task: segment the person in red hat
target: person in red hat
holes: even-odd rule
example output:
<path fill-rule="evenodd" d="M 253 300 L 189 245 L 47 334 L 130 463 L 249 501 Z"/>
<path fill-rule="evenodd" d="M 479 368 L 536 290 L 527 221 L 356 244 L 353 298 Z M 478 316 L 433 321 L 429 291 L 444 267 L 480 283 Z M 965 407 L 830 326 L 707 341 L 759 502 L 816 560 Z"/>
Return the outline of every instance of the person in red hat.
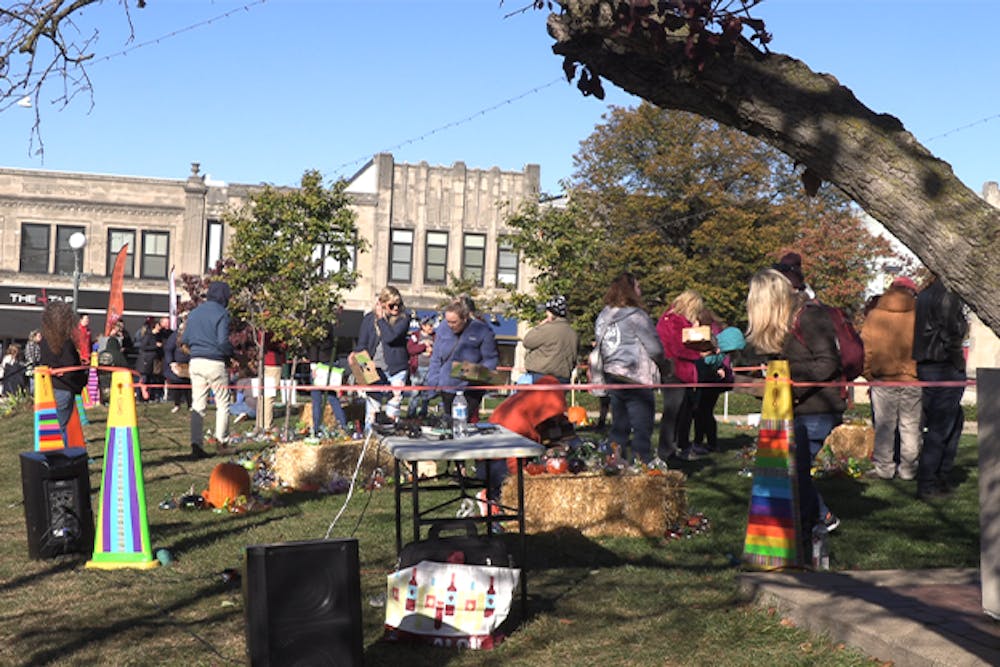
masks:
<path fill-rule="evenodd" d="M 916 305 L 916 285 L 912 279 L 901 275 L 895 279 L 890 286 L 877 300 L 867 315 L 861 330 L 861 335 L 865 351 L 863 376 L 871 382 L 870 393 L 875 430 L 874 467 L 869 476 L 888 480 L 897 475 L 903 480 L 912 480 L 916 476 L 921 443 L 921 387 L 914 385 L 879 386 L 878 382 L 917 382 L 916 363 L 912 356 Z M 900 436 L 898 460 L 895 455 L 896 434 Z"/>

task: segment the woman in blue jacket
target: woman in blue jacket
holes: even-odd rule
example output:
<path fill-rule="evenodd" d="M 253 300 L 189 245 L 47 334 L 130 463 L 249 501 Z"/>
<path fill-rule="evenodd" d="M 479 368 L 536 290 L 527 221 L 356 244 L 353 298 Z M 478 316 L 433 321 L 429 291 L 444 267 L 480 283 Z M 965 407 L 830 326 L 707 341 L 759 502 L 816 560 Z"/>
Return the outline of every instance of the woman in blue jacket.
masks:
<path fill-rule="evenodd" d="M 495 371 L 499 358 L 494 332 L 489 325 L 473 317 L 466 300 L 458 298 L 444 308 L 444 320 L 436 330 L 434 347 L 429 363 L 426 382 L 428 386 L 442 387 L 441 393 L 445 415 L 450 415 L 455 392 L 468 386 L 468 381 L 450 376 L 453 362 L 471 362 Z M 468 413 L 471 418 L 477 415 L 485 390 L 463 391 L 468 404 Z"/>
<path fill-rule="evenodd" d="M 380 292 L 373 309 L 362 318 L 358 341 L 350 357 L 352 361 L 356 352 L 367 351 L 379 372 L 379 381 L 373 384 L 401 387 L 407 384 L 409 364 L 409 356 L 406 345 L 409 327 L 409 318 L 405 310 L 400 292 L 394 286 L 386 286 Z M 385 411 L 387 416 L 393 420 L 399 419 L 402 391 L 394 391 L 389 394 L 382 392 L 367 392 L 366 409 L 366 432 L 375 421 L 375 416 L 381 409 L 383 400 L 390 395 Z"/>

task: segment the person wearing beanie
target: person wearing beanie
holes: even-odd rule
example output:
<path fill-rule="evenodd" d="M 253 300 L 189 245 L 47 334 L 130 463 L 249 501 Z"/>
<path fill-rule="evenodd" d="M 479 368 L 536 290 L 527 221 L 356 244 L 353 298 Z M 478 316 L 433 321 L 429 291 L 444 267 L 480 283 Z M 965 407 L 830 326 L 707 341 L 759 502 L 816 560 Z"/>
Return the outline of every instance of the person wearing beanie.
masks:
<path fill-rule="evenodd" d="M 542 322 L 527 332 L 522 341 L 526 351 L 525 366 L 526 372 L 535 384 L 542 376 L 553 375 L 560 384 L 569 384 L 572 372 L 576 364 L 578 352 L 578 336 L 567 319 L 568 309 L 566 298 L 561 294 L 552 297 L 544 303 L 545 318 Z"/>
<path fill-rule="evenodd" d="M 814 298 L 815 294 L 805 280 L 802 268 L 802 258 L 800 254 L 795 252 L 787 252 L 771 267 L 781 273 L 789 280 L 796 291 L 806 293 L 810 298 Z"/>
<path fill-rule="evenodd" d="M 191 458 L 204 458 L 208 456 L 203 448 L 204 436 L 204 418 L 207 407 L 209 391 L 214 395 L 216 412 L 215 435 L 218 442 L 217 453 L 228 454 L 229 412 L 230 397 L 228 363 L 233 351 L 229 338 L 229 316 L 227 308 L 231 294 L 230 286 L 221 280 L 209 284 L 206 300 L 193 309 L 188 317 L 183 341 L 190 349 L 189 371 L 192 390 L 191 433 Z"/>

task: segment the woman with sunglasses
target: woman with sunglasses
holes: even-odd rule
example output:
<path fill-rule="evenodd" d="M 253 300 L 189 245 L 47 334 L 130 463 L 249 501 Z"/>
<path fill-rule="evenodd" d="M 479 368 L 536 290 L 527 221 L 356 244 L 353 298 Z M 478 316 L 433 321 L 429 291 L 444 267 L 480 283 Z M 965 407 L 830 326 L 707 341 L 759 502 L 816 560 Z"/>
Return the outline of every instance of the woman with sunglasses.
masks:
<path fill-rule="evenodd" d="M 405 310 L 400 292 L 394 286 L 386 286 L 381 290 L 372 310 L 365 315 L 362 321 L 358 340 L 351 357 L 358 352 L 367 351 L 379 373 L 379 381 L 373 384 L 403 387 L 408 383 L 409 356 L 406 345 L 409 327 L 409 317 Z M 376 415 L 382 408 L 382 401 L 389 397 L 385 410 L 386 416 L 394 421 L 399 417 L 402 398 L 402 391 L 394 391 L 389 394 L 382 392 L 367 392 L 365 428 L 366 433 L 375 421 Z"/>

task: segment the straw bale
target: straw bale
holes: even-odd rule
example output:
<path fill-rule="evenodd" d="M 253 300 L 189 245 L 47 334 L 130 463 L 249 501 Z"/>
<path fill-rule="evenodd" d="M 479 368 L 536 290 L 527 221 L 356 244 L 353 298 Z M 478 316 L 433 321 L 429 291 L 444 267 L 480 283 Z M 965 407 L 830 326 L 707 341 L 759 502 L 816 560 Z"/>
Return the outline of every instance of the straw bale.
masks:
<path fill-rule="evenodd" d="M 365 417 L 364 408 L 364 403 L 350 402 L 342 405 L 348 422 L 352 424 L 358 420 L 363 421 Z M 339 425 L 328 402 L 324 402 L 323 423 L 326 428 L 331 431 Z M 302 408 L 298 423 L 304 428 L 308 430 L 312 430 L 312 411 L 310 403 L 306 403 Z"/>
<path fill-rule="evenodd" d="M 686 476 L 679 471 L 672 470 L 663 475 L 633 474 L 610 476 L 595 472 L 577 474 L 524 476 L 526 531 L 530 533 L 545 532 L 565 527 L 577 529 L 586 536 L 662 537 L 668 526 L 677 524 L 687 513 Z M 502 500 L 505 505 L 517 505 L 516 477 L 509 476 L 502 486 Z"/>
<path fill-rule="evenodd" d="M 279 444 L 275 454 L 274 471 L 280 481 L 293 488 L 306 489 L 324 486 L 337 474 L 344 477 L 349 477 L 353 474 L 363 447 L 364 441 L 351 440 L 309 444 L 301 442 Z M 393 458 L 376 441 L 369 445 L 359 472 L 359 479 L 366 480 L 377 467 L 388 470 Z"/>
<path fill-rule="evenodd" d="M 852 457 L 856 459 L 871 459 L 874 448 L 874 428 L 865 424 L 841 424 L 834 428 L 827 437 L 826 442 L 830 449 L 832 454 L 839 458 Z"/>

